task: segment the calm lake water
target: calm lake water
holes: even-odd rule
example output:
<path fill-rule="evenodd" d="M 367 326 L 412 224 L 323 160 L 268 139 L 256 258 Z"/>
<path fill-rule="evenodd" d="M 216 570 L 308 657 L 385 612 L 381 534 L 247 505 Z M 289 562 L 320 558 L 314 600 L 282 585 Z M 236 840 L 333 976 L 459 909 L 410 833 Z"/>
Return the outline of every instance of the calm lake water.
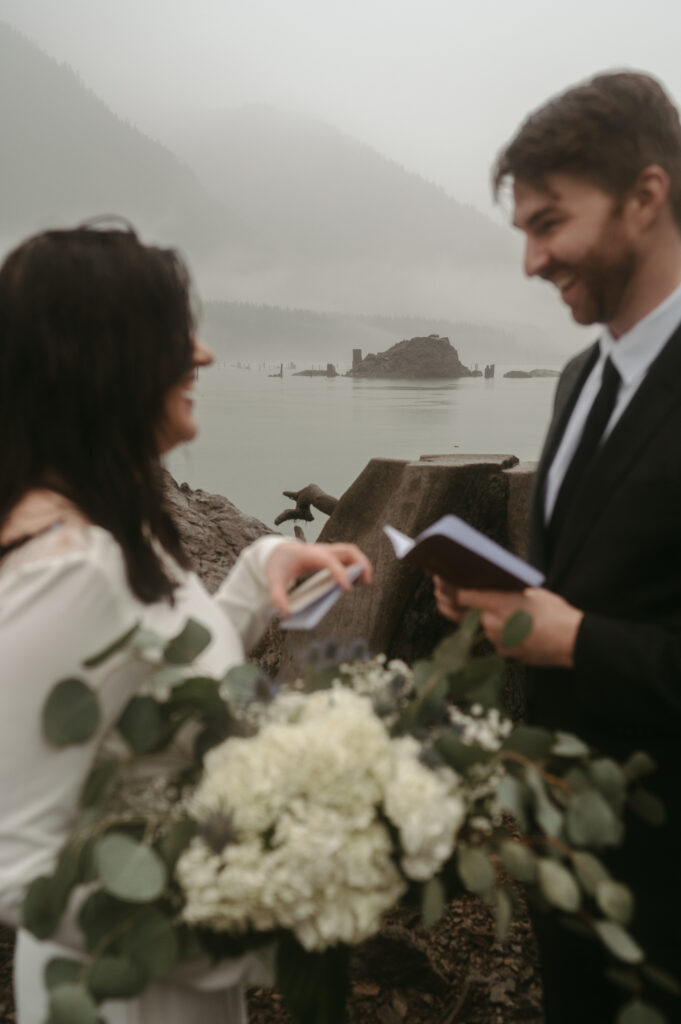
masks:
<path fill-rule="evenodd" d="M 266 371 L 240 369 L 220 363 L 201 372 L 196 391 L 196 410 L 202 431 L 196 441 L 169 456 L 168 467 L 178 481 L 225 495 L 241 509 L 271 526 L 276 515 L 291 503 L 281 495 L 283 490 L 298 490 L 312 481 L 337 497 L 349 486 L 373 456 L 416 459 L 421 455 L 450 453 L 513 454 L 524 460 L 537 460 L 550 414 L 556 378 L 504 379 L 505 367 L 498 367 L 496 379 L 469 378 L 452 381 L 407 381 L 335 379 L 296 377 L 286 373 L 283 379 L 269 378 Z M 316 521 L 305 528 L 310 540 L 327 519 L 320 512 Z M 291 523 L 283 527 L 292 534 Z"/>

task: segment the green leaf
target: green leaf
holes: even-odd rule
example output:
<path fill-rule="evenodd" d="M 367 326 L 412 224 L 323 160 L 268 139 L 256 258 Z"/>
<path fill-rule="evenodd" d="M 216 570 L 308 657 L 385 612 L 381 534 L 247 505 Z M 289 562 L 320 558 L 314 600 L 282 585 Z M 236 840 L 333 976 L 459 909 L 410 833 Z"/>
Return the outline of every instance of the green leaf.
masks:
<path fill-rule="evenodd" d="M 437 667 L 451 674 L 458 672 L 462 669 L 468 660 L 473 642 L 480 627 L 480 611 L 471 608 L 464 616 L 460 622 L 456 631 L 445 638 L 437 645 L 433 653 L 433 660 Z"/>
<path fill-rule="evenodd" d="M 538 727 L 526 725 L 518 725 L 504 741 L 501 748 L 504 751 L 511 751 L 516 752 L 532 760 L 538 760 L 548 755 L 554 743 L 554 734 L 548 730 Z"/>
<path fill-rule="evenodd" d="M 525 770 L 525 779 L 533 797 L 534 813 L 537 823 L 545 834 L 555 838 L 560 834 L 563 824 L 563 815 L 553 803 L 548 794 L 543 780 L 537 769 L 529 765 Z"/>
<path fill-rule="evenodd" d="M 615 922 L 607 921 L 594 921 L 593 927 L 605 947 L 619 959 L 627 963 L 634 964 L 642 963 L 644 959 L 644 954 L 641 948 L 621 925 Z"/>
<path fill-rule="evenodd" d="M 497 799 L 502 809 L 506 810 L 515 820 L 521 832 L 527 834 L 528 830 L 527 812 L 528 800 L 528 792 L 526 787 L 517 779 L 509 774 L 501 778 L 497 791 Z"/>
<path fill-rule="evenodd" d="M 622 1008 L 617 1017 L 616 1024 L 667 1024 L 667 1018 L 658 1010 L 653 1006 L 638 999 L 633 999 Z"/>
<path fill-rule="evenodd" d="M 512 921 L 513 913 L 513 902 L 511 894 L 509 890 L 506 886 L 498 886 L 495 890 L 493 900 L 493 911 L 495 922 L 495 937 L 497 942 L 504 943 L 507 939 Z"/>
<path fill-rule="evenodd" d="M 64 958 L 53 958 L 46 963 L 44 973 L 44 977 L 46 988 L 50 990 L 64 983 L 75 983 L 83 975 L 85 966 L 81 961 Z"/>
<path fill-rule="evenodd" d="M 581 907 L 581 893 L 578 885 L 573 875 L 565 866 L 554 860 L 547 858 L 538 858 L 537 877 L 540 890 L 550 904 L 568 913 L 576 912 Z"/>
<path fill-rule="evenodd" d="M 142 755 L 157 750 L 166 743 L 171 733 L 171 729 L 166 708 L 154 698 L 147 695 L 131 697 L 117 723 L 117 729 L 135 754 Z"/>
<path fill-rule="evenodd" d="M 529 635 L 533 625 L 531 616 L 525 610 L 519 609 L 512 614 L 504 624 L 501 636 L 503 646 L 510 650 L 519 647 Z"/>
<path fill-rule="evenodd" d="M 112 832 L 100 839 L 95 848 L 95 859 L 98 876 L 104 889 L 112 895 L 120 899 L 136 903 L 143 903 L 152 901 L 159 897 L 165 888 L 167 873 L 164 863 L 151 847 L 135 840 L 124 834 Z"/>
<path fill-rule="evenodd" d="M 635 751 L 629 758 L 625 764 L 623 770 L 630 779 L 636 780 L 657 772 L 657 765 L 653 758 L 647 753 L 643 751 Z"/>
<path fill-rule="evenodd" d="M 665 805 L 657 796 L 638 786 L 629 796 L 628 801 L 630 809 L 651 826 L 658 827 L 664 825 L 667 819 L 667 813 Z"/>
<path fill-rule="evenodd" d="M 623 835 L 623 826 L 610 805 L 600 793 L 592 790 L 577 794 L 570 800 L 566 813 L 566 829 L 571 842 L 578 846 L 603 847 L 617 845 L 621 842 Z"/>
<path fill-rule="evenodd" d="M 186 665 L 194 661 L 206 648 L 212 640 L 211 632 L 203 625 L 190 617 L 180 633 L 166 644 L 164 652 L 165 661 L 170 664 L 177 665 Z"/>
<path fill-rule="evenodd" d="M 256 700 L 268 699 L 271 687 L 271 680 L 256 663 L 245 663 L 236 666 L 229 670 L 222 681 L 222 688 L 229 696 L 231 702 L 242 706 Z"/>
<path fill-rule="evenodd" d="M 453 674 L 448 673 L 448 690 L 451 698 L 470 696 L 473 701 L 472 691 L 476 691 L 481 687 L 494 686 L 495 688 L 503 686 L 505 671 L 505 661 L 495 653 L 469 659 L 461 670 Z"/>
<path fill-rule="evenodd" d="M 93 951 L 104 938 L 114 931 L 122 932 L 127 921 L 133 924 L 140 909 L 125 902 L 121 902 L 102 890 L 96 890 L 89 895 L 81 907 L 78 917 L 78 923 L 85 937 L 87 950 Z"/>
<path fill-rule="evenodd" d="M 628 992 L 638 995 L 642 990 L 642 984 L 640 975 L 637 969 L 629 968 L 618 965 L 614 965 L 606 968 L 604 976 L 614 984 Z"/>
<path fill-rule="evenodd" d="M 158 909 L 152 908 L 149 913 L 135 923 L 135 928 L 123 936 L 120 942 L 121 951 L 132 961 L 140 966 L 144 973 L 151 978 L 161 978 L 167 975 L 177 962 L 179 955 L 179 940 L 172 920 Z"/>
<path fill-rule="evenodd" d="M 281 991 L 291 1015 L 298 1024 L 343 1024 L 346 1018 L 345 1009 L 348 990 L 348 976 L 349 948 L 343 945 L 332 947 L 321 953 L 306 952 L 290 933 L 285 933 L 277 945 L 277 986 Z"/>
<path fill-rule="evenodd" d="M 119 761 L 111 759 L 97 763 L 88 776 L 81 792 L 80 799 L 81 807 L 88 808 L 97 806 L 106 796 L 114 780 L 119 768 Z"/>
<path fill-rule="evenodd" d="M 534 853 L 527 845 L 515 840 L 503 840 L 499 847 L 499 855 L 504 868 L 512 877 L 524 883 L 530 883 L 535 881 L 537 873 L 537 859 Z"/>
<path fill-rule="evenodd" d="M 489 856 L 479 849 L 471 847 L 461 843 L 457 851 L 457 863 L 458 873 L 464 885 L 469 891 L 481 896 L 489 895 L 496 881 L 496 872 L 490 860 Z"/>
<path fill-rule="evenodd" d="M 135 625 L 103 650 L 97 654 L 90 657 L 83 662 L 83 666 L 87 668 L 93 668 L 98 666 L 129 644 L 139 627 L 139 620 Z"/>
<path fill-rule="evenodd" d="M 50 1024 L 97 1024 L 98 1016 L 96 1004 L 84 985 L 71 982 L 59 984 L 49 993 L 49 1018 Z"/>
<path fill-rule="evenodd" d="M 31 883 L 28 888 L 22 904 L 22 925 L 38 939 L 44 940 L 53 935 L 57 928 L 64 907 L 58 896 L 53 877 L 49 876 L 40 876 Z"/>
<path fill-rule="evenodd" d="M 617 812 L 621 812 L 626 798 L 627 778 L 622 769 L 614 760 L 607 758 L 599 758 L 591 763 L 588 767 L 588 777 Z"/>
<path fill-rule="evenodd" d="M 551 753 L 556 756 L 571 758 L 582 758 L 588 756 L 590 749 L 587 744 L 577 737 L 569 733 L 558 731 L 555 734 L 555 741 L 551 749 Z"/>
<path fill-rule="evenodd" d="M 609 873 L 603 864 L 593 854 L 584 851 L 574 852 L 572 859 L 575 871 L 584 890 L 588 895 L 595 896 L 596 891 L 599 884 L 610 879 Z"/>
<path fill-rule="evenodd" d="M 439 876 L 435 876 L 423 885 L 421 893 L 421 913 L 422 923 L 425 928 L 432 928 L 442 917 L 446 907 L 446 897 L 445 888 Z"/>
<path fill-rule="evenodd" d="M 185 678 L 178 684 L 173 686 L 168 704 L 173 708 L 189 708 L 209 714 L 221 709 L 225 704 L 220 694 L 220 686 L 217 680 L 208 677 L 197 676 L 189 678 Z M 229 678 L 229 672 L 225 678 Z"/>
<path fill-rule="evenodd" d="M 448 728 L 441 730 L 434 742 L 434 747 L 442 756 L 448 764 L 458 772 L 465 773 L 471 766 L 489 762 L 495 754 L 476 745 L 466 744 L 461 740 L 459 734 L 453 729 Z"/>
<path fill-rule="evenodd" d="M 420 696 L 435 675 L 440 675 L 441 671 L 436 665 L 434 661 L 421 659 L 414 662 L 412 669 L 412 683 L 416 694 Z"/>
<path fill-rule="evenodd" d="M 467 699 L 470 704 L 480 704 L 485 710 L 499 706 L 504 685 L 504 680 L 501 678 L 495 678 L 490 676 L 483 682 L 479 685 L 469 689 L 466 695 Z"/>
<path fill-rule="evenodd" d="M 94 691 L 83 681 L 75 678 L 68 678 L 58 682 L 51 691 L 43 708 L 42 720 L 45 737 L 53 746 L 60 747 L 87 742 L 94 736 L 100 721 L 100 712 L 98 699 Z"/>
<path fill-rule="evenodd" d="M 668 972 L 664 969 L 652 964 L 647 963 L 642 965 L 642 971 L 651 982 L 658 987 L 676 996 L 681 997 L 681 983 Z"/>
<path fill-rule="evenodd" d="M 119 955 L 103 955 L 92 962 L 88 970 L 88 988 L 97 1000 L 130 998 L 140 993 L 145 987 L 148 980 L 147 976 L 139 963 L 134 962 L 127 957 Z"/>
<path fill-rule="evenodd" d="M 628 887 L 620 883 L 609 879 L 598 882 L 595 894 L 597 904 L 607 917 L 623 925 L 628 924 L 632 916 L 634 903 L 632 893 Z"/>
<path fill-rule="evenodd" d="M 176 863 L 180 856 L 197 832 L 197 823 L 189 818 L 182 818 L 172 824 L 158 845 L 158 853 L 166 865 L 169 873 L 173 872 Z"/>

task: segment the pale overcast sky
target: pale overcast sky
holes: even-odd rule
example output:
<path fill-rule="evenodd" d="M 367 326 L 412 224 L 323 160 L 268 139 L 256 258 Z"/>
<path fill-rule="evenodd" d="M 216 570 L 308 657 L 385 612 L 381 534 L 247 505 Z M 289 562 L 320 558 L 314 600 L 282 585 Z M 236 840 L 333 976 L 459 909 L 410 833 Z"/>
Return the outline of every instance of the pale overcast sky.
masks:
<path fill-rule="evenodd" d="M 440 185 L 457 198 L 492 213 L 488 184 L 490 165 L 499 147 L 527 112 L 552 93 L 598 70 L 623 66 L 645 69 L 660 78 L 677 101 L 681 101 L 681 3 L 677 0 L 648 0 L 643 4 L 627 4 L 625 0 L 575 0 L 563 5 L 536 0 L 329 0 L 31 0 L 0 0 L 0 18 L 22 30 L 55 58 L 73 66 L 85 82 L 118 113 L 148 132 L 197 108 L 217 108 L 260 102 L 317 115 Z"/>

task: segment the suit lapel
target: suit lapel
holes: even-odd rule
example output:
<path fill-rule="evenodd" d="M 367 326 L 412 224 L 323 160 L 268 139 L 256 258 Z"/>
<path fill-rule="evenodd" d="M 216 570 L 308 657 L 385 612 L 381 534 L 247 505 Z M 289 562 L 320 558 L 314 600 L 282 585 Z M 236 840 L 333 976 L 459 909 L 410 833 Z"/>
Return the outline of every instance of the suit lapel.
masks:
<path fill-rule="evenodd" d="M 549 427 L 540 458 L 535 479 L 530 517 L 530 562 L 545 572 L 547 556 L 545 544 L 546 536 L 544 525 L 544 510 L 546 478 L 580 393 L 598 357 L 600 346 L 596 343 L 572 360 L 565 369 L 558 386 L 553 417 Z"/>
<path fill-rule="evenodd" d="M 639 457 L 640 453 L 672 411 L 681 403 L 681 326 L 674 333 L 661 353 L 655 361 L 618 422 L 586 472 L 557 543 L 550 570 L 550 583 L 553 588 L 569 568 L 589 533 L 610 501 L 617 500 L 616 491 L 617 484 Z"/>

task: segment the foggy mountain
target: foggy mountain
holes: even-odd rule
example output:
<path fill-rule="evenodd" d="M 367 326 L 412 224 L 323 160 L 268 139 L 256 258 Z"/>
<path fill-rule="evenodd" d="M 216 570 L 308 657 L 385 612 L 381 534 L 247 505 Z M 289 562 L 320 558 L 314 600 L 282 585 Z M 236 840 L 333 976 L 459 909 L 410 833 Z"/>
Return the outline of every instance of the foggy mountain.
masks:
<path fill-rule="evenodd" d="M 79 79 L 71 68 L 52 59 L 12 28 L 0 21 L 0 194 L 4 197 L 0 215 L 0 245 L 4 250 L 29 232 L 50 226 L 71 225 L 96 215 L 114 213 L 130 219 L 149 240 L 178 244 L 198 263 L 209 257 L 226 262 L 252 257 L 256 241 L 244 223 L 204 189 L 193 174 L 172 153 L 114 115 Z"/>
<path fill-rule="evenodd" d="M 473 369 L 478 362 L 481 369 L 489 362 L 521 368 L 526 365 L 560 367 L 570 354 L 568 346 L 561 352 L 548 350 L 540 330 L 530 328 L 521 334 L 481 325 L 435 318 L 339 314 L 230 302 L 207 302 L 203 307 L 200 322 L 201 337 L 210 345 L 219 361 L 253 363 L 262 360 L 273 364 L 294 361 L 299 369 L 320 367 L 331 361 L 340 373 L 352 366 L 352 348 L 361 348 L 363 353 L 383 351 L 404 338 L 437 334 L 448 337 L 464 364 Z"/>

